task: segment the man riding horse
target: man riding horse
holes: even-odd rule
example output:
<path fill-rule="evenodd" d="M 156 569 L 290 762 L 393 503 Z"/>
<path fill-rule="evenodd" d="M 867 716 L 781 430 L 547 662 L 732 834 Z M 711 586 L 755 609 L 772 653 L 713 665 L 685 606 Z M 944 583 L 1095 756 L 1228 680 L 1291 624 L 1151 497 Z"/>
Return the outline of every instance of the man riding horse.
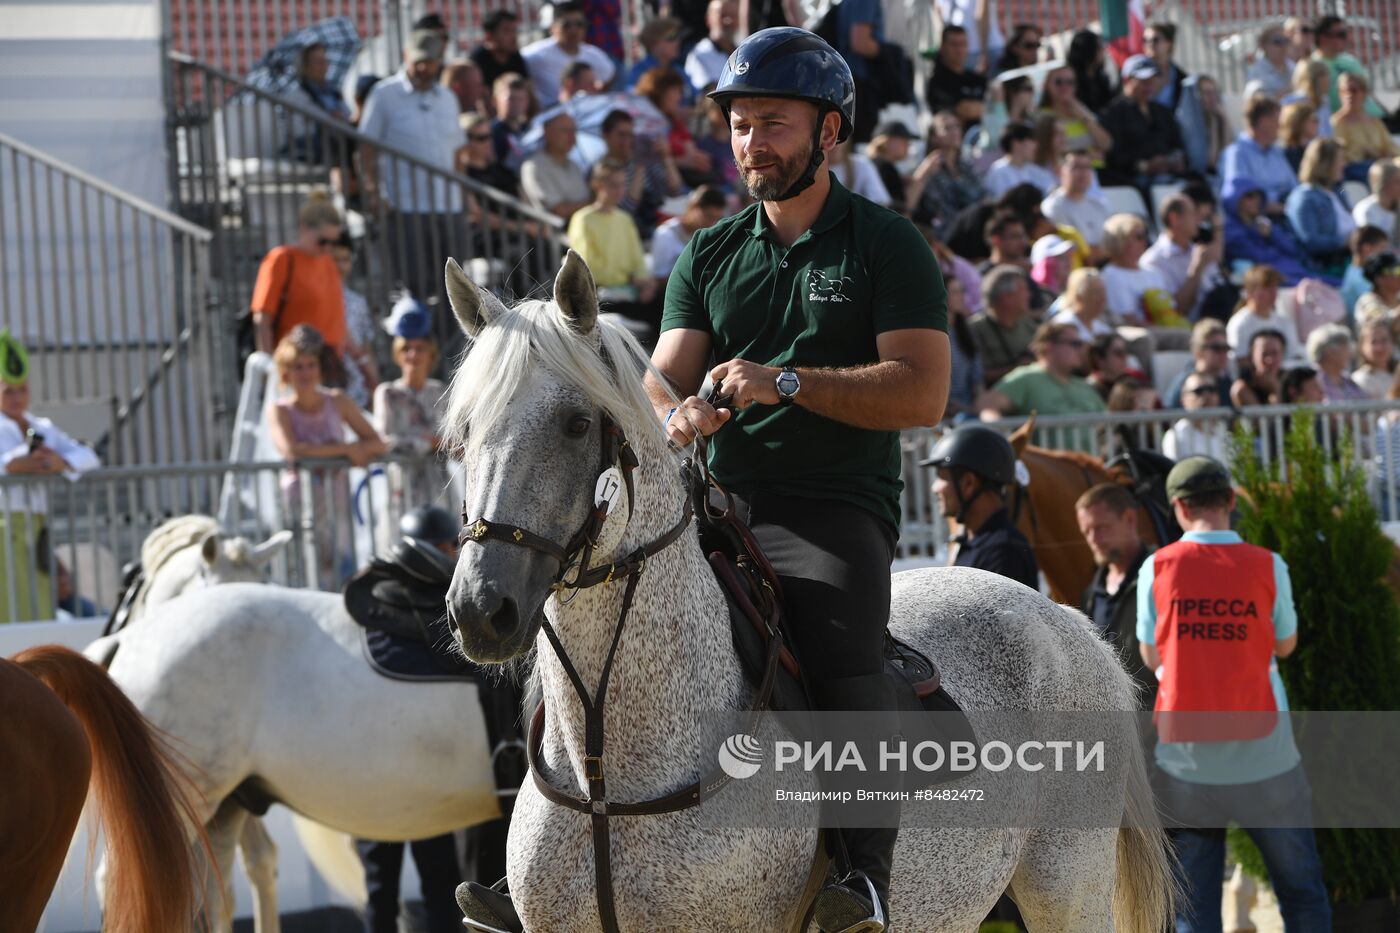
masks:
<path fill-rule="evenodd" d="M 728 59 L 712 96 L 729 116 L 733 157 L 756 204 L 694 236 L 671 273 L 654 364 L 684 401 L 674 409 L 667 390 L 649 380 L 648 390 L 672 442 L 681 446 L 711 434 L 711 473 L 738 498 L 739 510 L 779 575 L 797 655 L 813 684 L 818 709 L 886 711 L 888 736 L 898 731 L 894 684 L 883 671 L 892 564 L 899 525 L 900 430 L 939 422 L 949 386 L 946 292 L 933 255 L 910 221 L 845 189 L 830 173 L 824 155 L 852 134 L 856 94 L 849 66 L 825 41 L 802 29 L 764 29 L 747 39 Z M 823 931 L 884 931 L 895 828 L 841 828 L 847 873 L 821 891 L 815 916 Z M 707 373 L 719 388 L 712 403 L 697 396 Z M 847 737 L 863 748 L 876 739 L 863 735 Z"/>

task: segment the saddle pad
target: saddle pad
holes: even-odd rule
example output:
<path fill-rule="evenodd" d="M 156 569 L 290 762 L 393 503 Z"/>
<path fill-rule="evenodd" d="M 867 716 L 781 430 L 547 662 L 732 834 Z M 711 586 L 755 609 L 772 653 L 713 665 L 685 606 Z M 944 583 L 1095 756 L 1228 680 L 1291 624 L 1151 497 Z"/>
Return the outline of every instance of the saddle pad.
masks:
<path fill-rule="evenodd" d="M 439 653 L 420 641 L 383 631 L 361 628 L 365 658 L 373 670 L 383 676 L 397 680 L 430 682 L 453 681 L 476 681 L 480 670 L 468 660 Z"/>

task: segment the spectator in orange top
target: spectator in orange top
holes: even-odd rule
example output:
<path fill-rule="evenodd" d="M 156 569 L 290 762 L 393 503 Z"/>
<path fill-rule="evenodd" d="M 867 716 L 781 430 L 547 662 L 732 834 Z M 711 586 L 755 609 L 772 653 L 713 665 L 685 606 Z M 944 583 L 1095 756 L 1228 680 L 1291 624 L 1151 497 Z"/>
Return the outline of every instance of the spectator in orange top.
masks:
<path fill-rule="evenodd" d="M 299 211 L 297 239 L 294 243 L 273 248 L 264 258 L 259 268 L 251 304 L 258 350 L 269 353 L 298 324 L 308 324 L 321 334 L 334 359 L 323 360 L 323 369 L 333 370 L 348 350 L 359 351 L 349 344 L 341 277 L 331 250 L 341 236 L 342 221 L 327 192 L 317 191 L 310 195 Z M 338 379 L 335 372 L 324 372 L 323 376 L 331 386 L 344 387 L 343 366 Z"/>

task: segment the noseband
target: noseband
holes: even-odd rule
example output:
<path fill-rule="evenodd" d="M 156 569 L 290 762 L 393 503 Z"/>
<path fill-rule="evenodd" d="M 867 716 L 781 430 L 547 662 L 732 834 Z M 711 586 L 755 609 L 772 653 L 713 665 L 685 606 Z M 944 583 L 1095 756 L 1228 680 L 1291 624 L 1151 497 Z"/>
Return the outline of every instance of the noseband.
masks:
<path fill-rule="evenodd" d="M 731 778 L 717 766 L 696 781 L 667 795 L 640 803 L 613 803 L 607 800 L 603 762 L 604 738 L 604 703 L 616 652 L 646 560 L 678 540 L 691 525 L 693 497 L 687 494 L 680 519 L 669 531 L 615 563 L 589 568 L 597 540 L 621 484 L 627 491 L 629 522 L 635 506 L 633 474 L 639 462 L 622 429 L 604 412 L 601 421 L 601 456 L 593 508 L 576 534 L 564 546 L 517 526 L 480 518 L 469 520 L 464 500 L 461 545 L 495 540 L 534 550 L 554 558 L 561 566 L 550 587 L 555 593 L 590 588 L 627 578 L 621 610 L 602 670 L 596 696 L 591 696 L 547 617 L 541 625 L 585 712 L 585 747 L 584 770 L 588 785 L 587 795 L 582 797 L 557 789 L 544 777 L 540 762 L 545 718 L 544 701 L 536 708 L 529 727 L 526 756 L 534 783 L 541 795 L 555 804 L 590 816 L 599 918 L 604 933 L 619 933 L 611 868 L 609 816 L 651 815 L 678 811 L 700 804 L 725 787 Z M 746 732 L 756 734 L 759 714 L 771 696 L 782 643 L 781 636 L 770 639 L 763 680 Z"/>

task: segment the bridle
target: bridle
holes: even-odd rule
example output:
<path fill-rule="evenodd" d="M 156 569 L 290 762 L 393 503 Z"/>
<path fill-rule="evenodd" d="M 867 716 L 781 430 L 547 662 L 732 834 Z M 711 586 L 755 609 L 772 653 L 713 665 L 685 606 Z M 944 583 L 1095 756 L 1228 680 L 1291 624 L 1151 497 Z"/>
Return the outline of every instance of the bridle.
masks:
<path fill-rule="evenodd" d="M 592 509 L 581 527 L 564 546 L 516 525 L 481 518 L 470 519 L 463 503 L 463 529 L 458 542 L 462 546 L 494 540 L 534 550 L 554 558 L 561 566 L 551 585 L 552 592 L 576 591 L 627 579 L 621 610 L 601 673 L 596 696 L 591 696 L 548 618 L 541 625 L 585 712 L 585 746 L 584 771 L 588 785 L 586 797 L 554 788 L 543 775 L 540 760 L 545 720 L 545 705 L 542 700 L 533 714 L 528 733 L 527 760 L 536 789 L 550 802 L 590 816 L 599 917 L 604 933 L 619 933 L 611 868 L 609 816 L 653 815 L 679 811 L 705 802 L 732 780 L 718 765 L 687 786 L 666 795 L 639 803 L 617 803 L 607 800 L 604 766 L 604 707 L 612 668 L 637 585 L 648 559 L 680 539 L 692 523 L 692 497 L 687 495 L 679 521 L 666 533 L 629 553 L 622 561 L 589 567 L 598 536 L 621 487 L 625 486 L 631 518 L 635 504 L 633 473 L 640 462 L 621 428 L 604 412 L 600 423 L 601 443 L 600 466 Z M 763 679 L 745 732 L 756 733 L 759 719 L 772 694 L 782 643 L 780 636 L 769 641 Z M 691 476 L 689 462 L 683 473 Z M 703 452 L 695 458 L 703 463 Z"/>

